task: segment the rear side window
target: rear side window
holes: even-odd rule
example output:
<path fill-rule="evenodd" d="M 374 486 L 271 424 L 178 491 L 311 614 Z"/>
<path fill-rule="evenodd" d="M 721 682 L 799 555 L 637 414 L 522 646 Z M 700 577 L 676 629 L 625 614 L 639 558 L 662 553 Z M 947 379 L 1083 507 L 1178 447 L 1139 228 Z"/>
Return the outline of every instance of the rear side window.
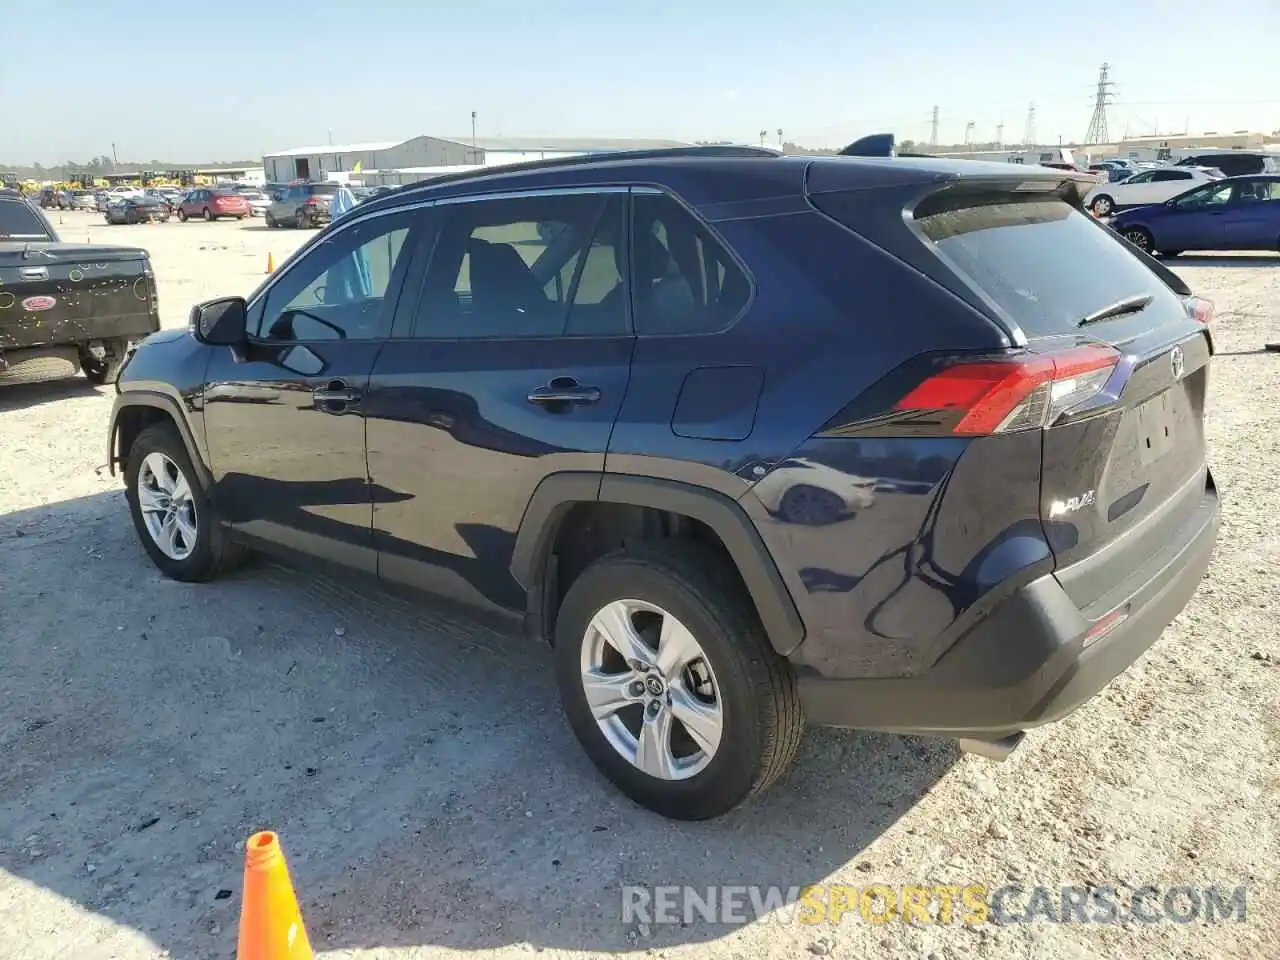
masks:
<path fill-rule="evenodd" d="M 40 241 L 52 239 L 46 226 L 24 201 L 0 200 L 0 240 L 36 240 Z"/>
<path fill-rule="evenodd" d="M 737 317 L 749 299 L 750 287 L 747 276 L 709 230 L 675 199 L 665 195 L 639 194 L 634 197 L 632 251 L 633 304 L 636 333 L 658 335 L 710 333 L 724 328 Z"/>
<path fill-rule="evenodd" d="M 1003 309 L 1030 338 L 1075 333 L 1079 321 L 1089 314 L 1126 298 L 1150 294 L 1155 298 L 1148 310 L 1160 304 L 1177 306 L 1176 295 L 1113 234 L 1061 200 L 996 203 L 952 209 L 919 218 L 915 222 L 953 268 Z"/>

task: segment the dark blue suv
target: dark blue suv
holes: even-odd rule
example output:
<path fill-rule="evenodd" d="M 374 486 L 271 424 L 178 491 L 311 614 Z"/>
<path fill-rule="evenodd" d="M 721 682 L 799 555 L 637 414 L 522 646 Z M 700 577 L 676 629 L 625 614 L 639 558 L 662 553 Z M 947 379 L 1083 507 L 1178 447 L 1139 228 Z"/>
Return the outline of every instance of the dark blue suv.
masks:
<path fill-rule="evenodd" d="M 1212 347 L 1209 310 L 1173 273 L 1081 212 L 1092 179 L 1067 170 L 891 156 L 785 157 L 754 148 L 701 148 L 550 161 L 442 178 L 363 203 L 315 237 L 252 294 L 197 305 L 189 329 L 158 332 L 139 345 L 120 374 L 109 442 L 143 546 L 166 575 L 198 582 L 226 570 L 247 546 L 309 558 L 505 613 L 551 644 L 566 716 L 593 762 L 631 798 L 668 816 L 695 819 L 719 815 L 773 782 L 793 759 L 805 722 L 956 738 L 967 749 L 1001 759 L 1031 727 L 1065 716 L 1138 658 L 1193 595 L 1216 541 L 1219 501 L 1205 458 L 1203 415 Z"/>

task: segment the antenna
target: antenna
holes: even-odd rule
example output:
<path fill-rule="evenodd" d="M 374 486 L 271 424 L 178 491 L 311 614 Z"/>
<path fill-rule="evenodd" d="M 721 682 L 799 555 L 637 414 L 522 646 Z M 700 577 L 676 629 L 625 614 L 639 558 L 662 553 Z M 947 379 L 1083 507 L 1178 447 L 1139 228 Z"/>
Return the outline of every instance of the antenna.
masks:
<path fill-rule="evenodd" d="M 1109 142 L 1109 133 L 1107 109 L 1114 101 L 1113 96 L 1114 85 L 1109 79 L 1110 64 L 1105 62 L 1101 65 L 1095 95 L 1095 103 L 1085 140 L 1085 144 L 1097 144 Z"/>
<path fill-rule="evenodd" d="M 939 119 L 939 107 L 935 104 L 932 109 L 931 124 L 931 133 L 929 142 L 931 146 L 936 146 L 938 141 Z"/>
<path fill-rule="evenodd" d="M 1023 144 L 1027 146 L 1034 145 L 1036 140 L 1036 106 L 1033 101 L 1029 105 L 1024 128 Z"/>

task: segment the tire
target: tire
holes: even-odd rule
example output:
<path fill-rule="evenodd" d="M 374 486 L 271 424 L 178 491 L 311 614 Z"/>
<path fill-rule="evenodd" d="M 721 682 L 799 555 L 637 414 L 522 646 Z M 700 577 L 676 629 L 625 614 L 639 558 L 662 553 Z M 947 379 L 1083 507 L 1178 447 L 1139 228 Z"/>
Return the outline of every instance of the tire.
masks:
<path fill-rule="evenodd" d="M 308 220 L 304 211 L 300 210 L 297 211 L 295 223 L 297 229 L 302 229 L 308 227 Z"/>
<path fill-rule="evenodd" d="M 630 799 L 668 818 L 700 821 L 722 815 L 770 786 L 794 760 L 805 722 L 790 664 L 775 653 L 735 572 L 720 555 L 688 541 L 626 548 L 596 561 L 573 582 L 560 608 L 555 631 L 555 665 L 562 703 L 571 728 L 596 767 Z M 660 669 L 636 674 L 592 625 L 598 613 L 624 601 L 649 607 L 626 619 L 636 629 L 649 629 L 669 616 L 686 628 L 701 659 L 688 660 L 694 667 L 672 675 L 671 687 L 648 704 L 640 702 L 652 692 L 647 686 L 635 687 L 639 675 L 665 682 Z M 680 741 L 682 756 L 663 750 L 669 776 L 659 776 L 640 770 L 638 740 L 628 721 L 638 730 L 654 701 L 666 723 L 668 748 Z M 588 702 L 583 676 L 586 667 L 599 662 L 611 676 L 629 679 L 628 705 L 599 723 Z M 690 699 L 720 717 L 718 741 L 710 752 L 693 740 L 688 727 L 674 719 L 689 712 Z M 614 743 L 625 733 L 636 756 L 626 756 Z M 700 682 L 715 693 L 710 701 L 690 688 Z M 686 705 L 678 714 L 670 704 L 681 701 Z M 612 725 L 608 735 L 601 722 Z"/>
<path fill-rule="evenodd" d="M 1126 229 L 1122 234 L 1126 240 L 1144 252 L 1154 256 L 1155 251 L 1153 238 L 1149 231 L 1144 228 L 1138 227 Z"/>
<path fill-rule="evenodd" d="M 80 354 L 80 362 L 82 371 L 88 380 L 95 385 L 101 386 L 115 383 L 128 345 L 126 340 L 112 342 L 113 352 L 102 360 L 98 360 L 85 353 Z"/>
<path fill-rule="evenodd" d="M 245 215 L 237 215 L 236 218 L 238 221 L 242 221 L 245 219 Z"/>
<path fill-rule="evenodd" d="M 125 474 L 126 494 L 135 528 L 144 548 L 158 569 L 171 579 L 189 582 L 207 581 L 229 570 L 240 558 L 243 552 L 229 538 L 225 529 L 215 515 L 188 457 L 185 447 L 172 423 L 166 421 L 147 427 L 135 440 L 129 452 Z M 166 463 L 180 472 L 190 496 L 183 501 L 192 504 L 195 519 L 187 525 L 194 529 L 193 542 L 183 545 L 189 551 L 182 555 L 166 553 L 152 534 L 140 505 L 139 484 L 145 473 L 155 474 L 155 468 Z"/>
<path fill-rule="evenodd" d="M 207 206 L 203 211 L 203 218 L 209 222 L 213 222 L 216 218 Z"/>
<path fill-rule="evenodd" d="M 1090 206 L 1093 213 L 1097 216 L 1101 217 L 1108 216 L 1114 209 L 1114 201 L 1110 196 L 1103 194 L 1094 198 Z"/>
<path fill-rule="evenodd" d="M 1158 254 L 1164 258 L 1175 258 L 1182 255 L 1184 251 L 1178 250 L 1163 250 Z"/>
<path fill-rule="evenodd" d="M 184 209 L 179 209 L 178 213 L 178 217 L 179 221 L 184 223 L 188 221 L 188 216 Z"/>
<path fill-rule="evenodd" d="M 265 225 L 269 228 L 274 228 L 278 226 L 277 222 L 269 210 L 265 214 Z"/>

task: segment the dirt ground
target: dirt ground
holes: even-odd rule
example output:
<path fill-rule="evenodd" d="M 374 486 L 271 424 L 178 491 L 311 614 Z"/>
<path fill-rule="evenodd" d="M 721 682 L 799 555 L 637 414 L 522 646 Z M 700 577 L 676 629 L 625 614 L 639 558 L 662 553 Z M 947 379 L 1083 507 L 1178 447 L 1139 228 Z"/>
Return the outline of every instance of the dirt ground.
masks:
<path fill-rule="evenodd" d="M 458 614 L 259 562 L 213 584 L 191 587 L 162 579 L 136 542 L 119 481 L 105 472 L 105 430 L 113 392 L 76 379 L 0 389 L 0 958 L 232 958 L 246 835 L 265 826 L 281 832 L 313 944 L 322 956 L 397 959 L 541 952 L 549 956 L 997 958 L 1001 959 L 1280 957 L 1280 638 L 1280 535 L 1280 356 L 1261 352 L 1263 341 L 1280 339 L 1280 257 L 1186 257 L 1172 265 L 1219 308 L 1208 426 L 1212 464 L 1226 506 L 1223 533 L 1210 573 L 1193 602 L 1140 663 L 1067 721 L 1035 733 L 1004 765 L 959 755 L 949 743 L 814 729 L 792 773 L 764 798 L 715 823 L 674 825 L 627 804 L 594 773 L 560 717 L 546 651 L 474 625 Z M 854 911 L 840 925 L 648 926 L 621 923 L 621 884 L 872 884 L 1247 886 L 1247 918 L 1242 922 L 996 925 L 868 923 Z M 183 326 L 192 301 L 254 288 L 271 253 L 278 262 L 310 233 L 232 222 L 107 227 L 97 215 L 62 214 L 65 238 L 145 245 L 155 258 L 165 326 Z"/>

